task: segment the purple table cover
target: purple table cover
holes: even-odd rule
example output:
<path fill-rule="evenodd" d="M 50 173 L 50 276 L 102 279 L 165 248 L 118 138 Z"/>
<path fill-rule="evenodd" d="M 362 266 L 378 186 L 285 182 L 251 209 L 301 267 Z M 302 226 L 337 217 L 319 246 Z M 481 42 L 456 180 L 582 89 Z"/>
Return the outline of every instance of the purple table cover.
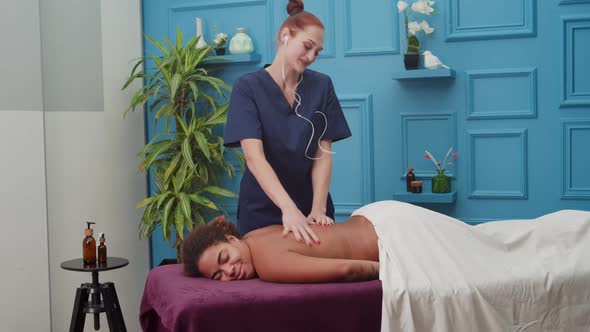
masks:
<path fill-rule="evenodd" d="M 254 331 L 258 332 L 271 331 L 297 332 L 308 331 L 351 331 L 376 332 L 380 330 L 382 291 L 380 280 L 353 283 L 305 284 L 279 284 L 267 283 L 257 279 L 229 282 L 215 281 L 203 278 L 190 278 L 183 275 L 180 263 L 156 267 L 148 274 L 140 308 L 140 321 L 143 331 Z"/>

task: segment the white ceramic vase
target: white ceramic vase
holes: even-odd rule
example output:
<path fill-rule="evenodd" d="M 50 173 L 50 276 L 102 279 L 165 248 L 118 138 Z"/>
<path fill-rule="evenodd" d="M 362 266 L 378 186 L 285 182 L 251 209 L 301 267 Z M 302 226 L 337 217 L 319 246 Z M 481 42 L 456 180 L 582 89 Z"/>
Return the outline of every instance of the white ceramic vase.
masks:
<path fill-rule="evenodd" d="M 204 39 L 204 37 L 202 31 L 202 22 L 201 18 L 197 17 L 196 20 L 196 36 L 200 36 L 200 37 L 195 47 L 197 48 L 201 48 L 202 47 L 207 46 L 207 44 Z"/>

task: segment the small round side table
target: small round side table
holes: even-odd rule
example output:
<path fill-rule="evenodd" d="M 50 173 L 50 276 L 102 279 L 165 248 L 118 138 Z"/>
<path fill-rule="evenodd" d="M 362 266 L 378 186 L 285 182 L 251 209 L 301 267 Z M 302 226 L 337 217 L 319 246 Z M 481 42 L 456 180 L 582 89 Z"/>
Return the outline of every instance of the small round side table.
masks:
<path fill-rule="evenodd" d="M 106 313 L 108 323 L 110 331 L 126 332 L 126 329 L 115 288 L 113 282 L 99 283 L 98 272 L 117 269 L 125 266 L 130 263 L 127 259 L 116 257 L 108 257 L 106 264 L 85 265 L 82 258 L 65 261 L 61 263 L 61 268 L 66 270 L 92 273 L 92 283 L 84 283 L 78 288 L 76 292 L 70 327 L 70 332 L 83 332 L 86 314 L 94 313 L 94 326 L 95 330 L 100 330 L 100 324 L 99 315 L 102 311 Z"/>

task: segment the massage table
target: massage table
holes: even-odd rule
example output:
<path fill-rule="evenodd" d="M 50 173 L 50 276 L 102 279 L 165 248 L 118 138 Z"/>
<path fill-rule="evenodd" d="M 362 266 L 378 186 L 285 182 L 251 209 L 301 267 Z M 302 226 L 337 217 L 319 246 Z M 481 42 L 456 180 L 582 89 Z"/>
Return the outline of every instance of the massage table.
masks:
<path fill-rule="evenodd" d="M 267 283 L 257 279 L 229 282 L 224 282 L 200 278 L 193 278 L 183 275 L 181 264 L 170 264 L 154 268 L 148 275 L 140 307 L 140 323 L 143 331 L 158 332 L 238 331 L 275 332 L 333 331 L 346 332 L 379 332 L 381 323 L 381 305 L 382 299 L 381 282 L 377 280 L 367 282 L 315 284 L 277 284 Z"/>
<path fill-rule="evenodd" d="M 354 213 L 365 216 L 373 223 L 379 239 L 380 280 L 370 282 L 296 285 L 266 283 L 256 279 L 243 281 L 223 282 L 183 276 L 181 265 L 166 265 L 152 270 L 147 279 L 140 310 L 141 327 L 146 331 L 377 331 L 406 332 L 421 331 L 449 332 L 494 331 L 527 332 L 545 331 L 560 332 L 590 332 L 590 211 L 563 210 L 533 219 L 491 222 L 475 226 L 470 226 L 450 217 L 402 202 L 382 201 L 365 206 Z"/>

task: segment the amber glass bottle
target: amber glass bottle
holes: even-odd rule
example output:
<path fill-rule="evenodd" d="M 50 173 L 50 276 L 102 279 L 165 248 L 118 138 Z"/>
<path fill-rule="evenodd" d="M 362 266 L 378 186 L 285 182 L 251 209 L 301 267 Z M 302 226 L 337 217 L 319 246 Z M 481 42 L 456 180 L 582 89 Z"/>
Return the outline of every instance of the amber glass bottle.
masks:
<path fill-rule="evenodd" d="M 87 222 L 88 226 L 85 230 L 85 237 L 83 240 L 83 261 L 84 265 L 92 265 L 96 264 L 96 242 L 93 236 L 93 229 L 91 228 L 91 224 L 96 224 L 93 222 Z"/>
<path fill-rule="evenodd" d="M 407 188 L 407 192 L 412 192 L 411 182 L 416 180 L 415 174 L 413 172 L 414 169 L 412 167 L 408 167 L 410 168 L 407 168 L 406 181 Z"/>
<path fill-rule="evenodd" d="M 107 262 L 107 248 L 105 244 L 106 239 L 105 241 L 104 233 L 100 233 L 98 251 L 98 261 L 99 265 L 105 265 Z"/>

